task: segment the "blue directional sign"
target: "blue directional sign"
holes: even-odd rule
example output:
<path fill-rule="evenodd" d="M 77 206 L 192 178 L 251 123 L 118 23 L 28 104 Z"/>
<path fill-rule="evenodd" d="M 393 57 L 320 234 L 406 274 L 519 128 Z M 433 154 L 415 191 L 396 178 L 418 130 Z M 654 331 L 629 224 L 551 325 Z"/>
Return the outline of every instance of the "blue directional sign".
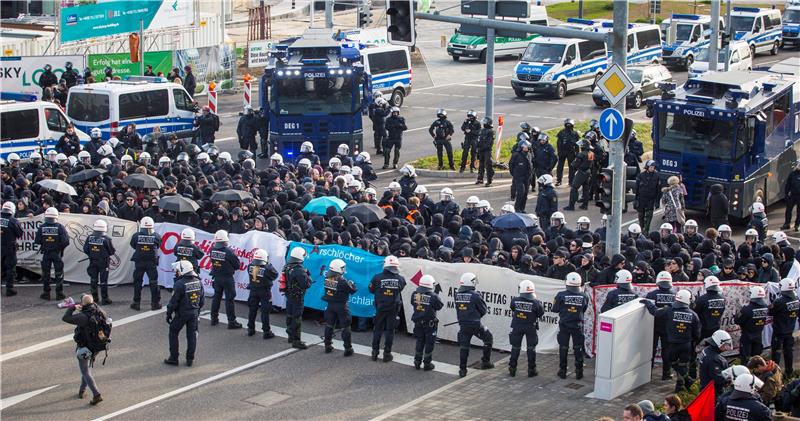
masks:
<path fill-rule="evenodd" d="M 613 108 L 607 108 L 600 114 L 599 123 L 600 130 L 603 137 L 610 141 L 614 141 L 620 139 L 624 131 L 624 119 L 621 113 L 617 110 Z"/>

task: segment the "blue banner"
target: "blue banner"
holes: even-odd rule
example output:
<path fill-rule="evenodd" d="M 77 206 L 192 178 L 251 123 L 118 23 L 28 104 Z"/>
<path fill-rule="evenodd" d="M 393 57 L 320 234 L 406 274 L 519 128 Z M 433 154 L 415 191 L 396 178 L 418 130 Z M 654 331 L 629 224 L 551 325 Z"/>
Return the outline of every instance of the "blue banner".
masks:
<path fill-rule="evenodd" d="M 194 2 L 190 0 L 115 0 L 113 1 L 71 1 L 61 8 L 61 18 L 59 23 L 61 43 L 65 43 L 98 37 L 139 32 L 141 26 L 146 30 L 151 30 L 177 26 L 187 26 L 194 23 Z"/>
<path fill-rule="evenodd" d="M 297 242 L 290 242 L 289 251 L 295 247 L 302 247 L 307 251 L 307 257 L 303 264 L 312 276 L 312 285 L 305 295 L 305 307 L 323 310 L 327 307 L 327 303 L 322 300 L 324 293 L 324 279 L 330 262 L 334 259 L 342 259 L 346 264 L 345 278 L 352 281 L 356 285 L 357 291 L 350 297 L 349 306 L 352 316 L 365 317 L 371 317 L 375 316 L 374 297 L 369 291 L 368 286 L 373 276 L 383 271 L 384 258 L 356 248 L 333 245 L 316 246 Z"/>

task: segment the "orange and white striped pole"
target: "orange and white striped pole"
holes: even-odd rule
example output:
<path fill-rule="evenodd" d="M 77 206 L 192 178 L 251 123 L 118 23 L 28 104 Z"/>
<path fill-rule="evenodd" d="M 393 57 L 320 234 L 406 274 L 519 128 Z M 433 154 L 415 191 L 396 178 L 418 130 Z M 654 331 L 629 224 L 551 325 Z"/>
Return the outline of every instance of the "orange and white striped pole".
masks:
<path fill-rule="evenodd" d="M 211 112 L 217 114 L 217 93 L 215 89 L 217 84 L 213 81 L 208 84 L 208 101 L 209 99 L 208 105 Z"/>
<path fill-rule="evenodd" d="M 497 139 L 496 137 L 495 154 L 494 161 L 498 161 L 500 156 L 502 143 L 502 135 L 504 123 L 504 118 L 502 114 L 498 118 L 498 129 L 496 133 Z"/>
<path fill-rule="evenodd" d="M 243 106 L 252 106 L 251 97 L 252 90 L 251 85 L 251 77 L 248 73 L 244 77 L 244 81 L 243 102 Z"/>

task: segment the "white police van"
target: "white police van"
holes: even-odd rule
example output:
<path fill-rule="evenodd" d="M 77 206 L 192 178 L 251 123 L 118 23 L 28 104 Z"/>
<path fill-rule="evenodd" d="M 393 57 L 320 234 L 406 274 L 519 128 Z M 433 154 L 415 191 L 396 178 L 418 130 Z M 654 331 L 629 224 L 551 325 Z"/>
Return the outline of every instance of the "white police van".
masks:
<path fill-rule="evenodd" d="M 388 45 L 386 46 L 365 48 L 360 50 L 362 61 L 366 71 L 371 75 L 373 92 L 379 92 L 389 96 L 389 103 L 400 108 L 404 101 L 404 97 L 410 95 L 412 87 L 412 71 L 410 55 L 407 47 L 403 46 Z"/>
<path fill-rule="evenodd" d="M 780 11 L 776 9 L 765 9 L 746 7 L 734 7 L 730 17 L 732 31 L 734 40 L 741 40 L 747 42 L 750 47 L 752 55 L 763 52 L 768 52 L 775 56 L 782 41 L 782 23 Z"/>
<path fill-rule="evenodd" d="M 654 63 L 656 64 L 660 63 L 662 56 L 662 47 L 660 26 L 653 24 L 628 24 L 627 49 L 627 65 Z M 613 22 L 603 22 L 600 28 L 596 29 L 596 32 L 611 32 L 613 29 Z"/>
<path fill-rule="evenodd" d="M 663 64 L 669 67 L 679 67 L 689 69 L 696 58 L 698 51 L 709 45 L 711 20 L 710 16 L 706 15 L 682 14 L 671 14 L 665 37 L 666 41 L 662 44 L 662 58 Z M 720 18 L 719 24 L 720 30 L 724 30 L 724 19 Z"/>
<path fill-rule="evenodd" d="M 602 27 L 603 23 L 613 21 L 606 19 L 592 19 L 568 18 L 566 22 L 555 26 L 559 28 L 573 29 L 583 31 L 594 31 Z"/>
<path fill-rule="evenodd" d="M 35 151 L 44 153 L 54 148 L 58 141 L 65 133 L 70 121 L 57 105 L 51 102 L 39 101 L 28 102 L 6 101 L 0 101 L 0 157 L 5 158 L 11 153 L 15 153 L 23 159 Z M 75 129 L 82 145 L 89 141 L 89 136 L 83 131 Z"/>
<path fill-rule="evenodd" d="M 190 137 L 197 105 L 181 85 L 168 82 L 163 78 L 129 78 L 129 80 L 117 80 L 76 86 L 70 89 L 67 101 L 67 114 L 78 128 L 88 133 L 95 127 L 100 129 L 105 139 L 115 136 L 129 124 L 134 123 L 139 134 L 143 136 L 152 132 L 155 126 L 160 126 L 162 133 L 175 133 L 180 137 Z"/>
<path fill-rule="evenodd" d="M 782 46 L 793 45 L 797 46 L 800 45 L 800 4 L 794 4 L 790 5 L 787 5 L 782 18 L 783 22 L 782 37 Z"/>
<path fill-rule="evenodd" d="M 528 93 L 548 93 L 559 99 L 564 97 L 568 90 L 584 87 L 593 87 L 606 68 L 609 61 L 605 42 L 584 40 L 573 38 L 562 38 L 540 37 L 531 41 L 519 62 L 515 66 L 511 81 L 511 85 L 517 97 L 523 97 Z"/>

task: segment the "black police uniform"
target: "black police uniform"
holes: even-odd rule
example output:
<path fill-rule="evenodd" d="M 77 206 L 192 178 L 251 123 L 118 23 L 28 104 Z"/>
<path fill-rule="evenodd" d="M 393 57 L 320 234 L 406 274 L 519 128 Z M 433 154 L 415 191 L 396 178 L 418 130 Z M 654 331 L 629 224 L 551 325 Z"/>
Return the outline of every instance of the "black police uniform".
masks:
<path fill-rule="evenodd" d="M 617 288 L 609 292 L 604 303 L 602 305 L 600 313 L 602 313 L 622 305 L 639 297 L 631 288 L 631 283 L 626 284 L 617 284 Z"/>
<path fill-rule="evenodd" d="M 373 277 L 368 287 L 369 291 L 375 295 L 374 304 L 376 308 L 376 314 L 374 320 L 372 347 L 372 358 L 375 360 L 379 351 L 382 336 L 385 336 L 384 355 L 384 360 L 388 361 L 386 356 L 391 354 L 397 319 L 402 302 L 401 292 L 406 287 L 406 280 L 402 276 L 387 269 Z"/>
<path fill-rule="evenodd" d="M 785 220 L 782 229 L 789 229 L 793 210 L 796 206 L 798 210 L 795 221 L 795 229 L 800 225 L 800 170 L 796 169 L 790 173 L 786 180 L 784 187 L 784 192 L 786 200 Z"/>
<path fill-rule="evenodd" d="M 341 274 L 329 273 L 325 280 L 324 287 L 324 294 L 322 299 L 328 303 L 324 314 L 326 325 L 324 334 L 325 352 L 332 352 L 332 340 L 334 329 L 338 321 L 338 325 L 342 330 L 342 339 L 344 343 L 345 352 L 345 356 L 352 355 L 351 332 L 350 328 L 351 322 L 351 315 L 349 309 L 348 303 L 350 295 L 356 292 L 355 284 L 351 281 L 344 278 Z"/>
<path fill-rule="evenodd" d="M 699 390 L 703 390 L 708 383 L 714 382 L 715 386 L 715 394 L 718 399 L 727 381 L 721 372 L 728 368 L 728 362 L 721 354 L 720 350 L 715 344 L 711 343 L 703 349 L 698 356 L 699 364 L 699 373 L 700 385 Z"/>
<path fill-rule="evenodd" d="M 651 367 L 654 365 L 657 347 L 660 341 L 661 346 L 662 368 L 662 381 L 671 377 L 671 368 L 667 361 L 667 357 L 669 353 L 669 343 L 667 339 L 666 326 L 666 320 L 664 320 L 664 315 L 655 318 L 654 323 L 653 350 L 652 354 Z M 664 308 L 672 305 L 675 297 L 675 291 L 671 288 L 663 288 L 659 286 L 656 290 L 648 292 L 645 298 L 654 301 L 657 308 Z"/>
<path fill-rule="evenodd" d="M 212 284 L 214 291 L 211 308 L 211 314 L 212 324 L 218 323 L 219 311 L 222 299 L 223 292 L 225 297 L 225 309 L 229 327 L 234 328 L 242 326 L 236 321 L 234 301 L 236 294 L 234 275 L 239 268 L 240 264 L 239 259 L 233 251 L 223 243 L 218 242 L 213 245 L 209 255 L 212 266 L 210 273 L 213 279 Z"/>
<path fill-rule="evenodd" d="M 729 421 L 768 421 L 773 419 L 769 408 L 760 401 L 760 398 L 750 393 L 734 390 L 731 394 L 729 399 L 717 403 L 714 420 Z"/>
<path fill-rule="evenodd" d="M 16 241 L 23 236 L 23 231 L 17 219 L 10 213 L 4 212 L 0 214 L 0 270 L 2 273 L 2 282 L 6 287 L 6 295 L 11 296 L 15 295 L 14 286 L 15 270 L 17 262 L 17 248 Z"/>
<path fill-rule="evenodd" d="M 398 182 L 401 187 L 401 196 L 407 200 L 414 196 L 414 192 L 418 185 L 416 178 L 408 175 L 403 175 Z"/>
<path fill-rule="evenodd" d="M 464 134 L 465 139 L 462 145 L 462 155 L 460 167 L 461 173 L 465 170 L 468 157 L 469 155 L 469 164 L 470 172 L 474 172 L 476 160 L 478 159 L 477 152 L 477 148 L 478 136 L 481 130 L 481 123 L 474 117 L 469 117 L 461 124 L 461 130 Z"/>
<path fill-rule="evenodd" d="M 368 116 L 372 122 L 373 126 L 374 146 L 376 149 L 378 155 L 383 154 L 382 149 L 384 141 L 386 137 L 385 122 L 386 118 L 389 114 L 389 110 L 386 108 L 373 103 L 369 105 Z"/>
<path fill-rule="evenodd" d="M 516 371 L 517 363 L 521 350 L 522 339 L 525 338 L 527 347 L 528 373 L 529 377 L 537 375 L 536 364 L 536 354 L 535 349 L 538 343 L 538 336 L 537 332 L 539 327 L 538 321 L 544 314 L 544 308 L 541 302 L 533 297 L 531 293 L 511 298 L 510 307 L 512 312 L 511 331 L 509 334 L 509 341 L 512 347 L 509 365 L 510 372 L 514 375 Z"/>
<path fill-rule="evenodd" d="M 478 184 L 484 180 L 484 173 L 485 175 L 487 185 L 491 184 L 494 176 L 494 172 L 492 156 L 492 149 L 494 145 L 496 134 L 494 130 L 491 126 L 485 125 L 480 131 L 478 136 L 477 147 L 479 165 L 477 182 Z M 449 145 L 449 140 L 447 144 Z"/>
<path fill-rule="evenodd" d="M 469 355 L 471 339 L 474 336 L 483 341 L 482 367 L 491 368 L 492 365 L 490 360 L 493 341 L 493 336 L 489 330 L 481 324 L 481 318 L 488 313 L 488 307 L 479 293 L 472 287 L 460 287 L 455 295 L 455 305 L 458 322 L 460 328 L 457 337 L 460 349 L 459 376 L 464 377 L 467 372 L 467 363 Z"/>
<path fill-rule="evenodd" d="M 301 338 L 301 326 L 304 304 L 304 296 L 305 292 L 311 285 L 310 273 L 303 266 L 302 261 L 292 258 L 288 262 L 284 267 L 282 276 L 285 278 L 285 287 L 284 291 L 286 298 L 286 330 L 288 337 L 288 341 L 292 343 L 299 343 Z"/>
<path fill-rule="evenodd" d="M 241 116 L 237 126 L 237 135 L 239 139 L 240 148 L 244 150 L 249 150 L 255 154 L 258 149 L 258 145 L 256 141 L 256 135 L 258 134 L 260 122 L 259 123 L 259 118 L 254 112 L 247 112 Z"/>
<path fill-rule="evenodd" d="M 538 194 L 536 205 L 535 212 L 540 221 L 540 225 L 543 229 L 549 227 L 550 222 L 550 218 L 558 209 L 558 197 L 555 189 L 551 186 L 546 186 L 541 188 Z"/>
<path fill-rule="evenodd" d="M 584 149 L 578 152 L 573 160 L 569 165 L 569 169 L 571 173 L 570 182 L 570 188 L 569 204 L 567 210 L 574 210 L 575 202 L 581 201 L 580 209 L 588 209 L 588 204 L 590 197 L 590 181 L 592 161 L 594 156 L 593 152 Z M 579 191 L 582 191 L 582 195 L 579 199 Z"/>
<path fill-rule="evenodd" d="M 529 189 L 529 181 L 532 174 L 532 164 L 528 153 L 518 148 L 512 154 L 509 163 L 509 169 L 512 176 L 512 183 L 514 187 L 514 194 L 515 202 L 514 207 L 516 212 L 525 212 Z"/>
<path fill-rule="evenodd" d="M 39 79 L 39 84 L 43 91 L 48 87 L 58 84 L 58 80 L 56 75 L 50 70 L 45 70 L 41 75 Z"/>
<path fill-rule="evenodd" d="M 568 166 L 568 179 L 571 185 L 575 169 L 572 164 L 577 152 L 577 143 L 579 139 L 579 134 L 572 128 L 565 128 L 559 131 L 557 135 L 557 154 L 558 158 L 556 170 L 556 174 L 557 184 L 561 184 L 563 175 L 563 169 L 565 160 Z"/>
<path fill-rule="evenodd" d="M 659 320 L 664 320 L 669 350 L 668 362 L 678 375 L 675 390 L 679 391 L 692 383 L 688 376 L 688 369 L 691 357 L 693 344 L 700 340 L 700 321 L 698 315 L 689 308 L 687 304 L 676 301 L 670 306 L 659 309 L 650 300 L 642 300 L 649 312 Z"/>
<path fill-rule="evenodd" d="M 265 265 L 249 265 L 248 270 L 250 282 L 248 286 L 249 294 L 247 303 L 249 308 L 248 319 L 248 335 L 252 336 L 255 332 L 255 319 L 258 311 L 261 310 L 261 320 L 264 340 L 274 337 L 270 327 L 269 316 L 272 308 L 271 303 L 271 289 L 274 281 L 278 276 L 278 271 L 267 261 Z"/>
<path fill-rule="evenodd" d="M 400 150 L 402 146 L 402 140 L 403 132 L 407 130 L 407 126 L 404 117 L 392 115 L 386 118 L 385 125 L 387 136 L 383 142 L 384 162 L 384 167 L 388 167 L 391 152 L 394 147 L 394 155 L 392 163 L 396 167 L 399 161 L 400 154 Z"/>
<path fill-rule="evenodd" d="M 537 178 L 543 175 L 551 173 L 558 160 L 555 150 L 549 142 L 543 144 L 537 140 L 533 145 L 532 150 L 534 158 L 534 166 L 535 174 Z"/>
<path fill-rule="evenodd" d="M 438 168 L 443 170 L 443 149 L 446 150 L 450 169 L 454 170 L 453 152 L 451 142 L 451 137 L 454 132 L 454 128 L 451 122 L 446 117 L 442 117 L 434 121 L 429 128 L 429 133 L 431 137 L 433 137 L 438 159 Z"/>
<path fill-rule="evenodd" d="M 45 222 L 38 227 L 36 234 L 34 243 L 40 246 L 40 251 L 43 255 L 41 263 L 43 288 L 42 299 L 50 299 L 50 289 L 51 269 L 55 269 L 56 295 L 57 300 L 65 298 L 63 291 L 64 270 L 63 253 L 64 249 L 69 245 L 70 238 L 64 226 L 57 222 L 48 222 L 46 217 Z"/>
<path fill-rule="evenodd" d="M 750 223 L 749 222 L 748 227 L 756 230 L 759 236 L 758 238 L 763 240 L 767 238 L 768 220 L 766 214 L 762 213 L 758 214 L 753 214 Z"/>
<path fill-rule="evenodd" d="M 768 312 L 773 318 L 773 329 L 771 343 L 771 359 L 779 364 L 782 350 L 785 364 L 784 369 L 785 373 L 793 373 L 793 352 L 794 340 L 792 334 L 796 325 L 800 303 L 793 290 L 789 292 L 781 292 L 780 296 L 773 301 Z"/>
<path fill-rule="evenodd" d="M 179 356 L 179 350 L 178 335 L 185 326 L 187 342 L 186 359 L 187 365 L 191 365 L 194 359 L 198 333 L 198 327 L 199 313 L 204 304 L 204 291 L 200 280 L 193 272 L 175 278 L 172 297 L 167 305 L 166 317 L 169 324 L 169 347 L 170 355 L 168 360 L 177 364 Z"/>
<path fill-rule="evenodd" d="M 740 345 L 740 357 L 741 361 L 749 361 L 749 357 L 762 354 L 763 348 L 762 333 L 767 321 L 768 309 L 766 305 L 751 301 L 740 309 L 734 320 L 736 324 L 740 326 L 741 330 Z"/>
<path fill-rule="evenodd" d="M 413 333 L 416 340 L 414 362 L 415 368 L 419 369 L 422 362 L 426 371 L 434 368 L 432 362 L 432 354 L 436 341 L 438 321 L 437 316 L 437 312 L 443 308 L 444 304 L 436 293 L 432 289 L 420 287 L 412 294 L 410 302 L 413 310 L 411 319 L 414 324 Z"/>
<path fill-rule="evenodd" d="M 443 225 L 446 226 L 451 221 L 453 217 L 459 214 L 459 206 L 453 199 L 448 201 L 443 201 L 437 202 L 434 206 L 433 211 L 434 215 L 438 213 L 443 215 Z"/>
<path fill-rule="evenodd" d="M 151 308 L 154 310 L 161 308 L 160 301 L 160 291 L 158 283 L 158 258 L 157 253 L 161 245 L 161 238 L 158 233 L 141 230 L 132 236 L 130 246 L 134 249 L 134 253 L 131 259 L 135 264 L 133 276 L 134 282 L 134 291 L 133 302 L 130 307 L 138 310 L 141 299 L 141 292 L 144 275 L 147 274 L 151 297 Z"/>
<path fill-rule="evenodd" d="M 191 263 L 196 274 L 199 273 L 199 260 L 203 258 L 205 254 L 194 242 L 187 240 L 181 240 L 174 246 L 173 253 L 178 261 L 187 261 Z"/>
<path fill-rule="evenodd" d="M 559 375 L 562 379 L 566 377 L 568 349 L 571 337 L 575 361 L 576 377 L 581 378 L 583 374 L 584 345 L 585 337 L 583 332 L 584 316 L 590 301 L 588 296 L 584 292 L 568 289 L 557 293 L 551 311 L 559 314 L 559 323 L 557 337 L 557 341 L 559 345 Z"/>
<path fill-rule="evenodd" d="M 110 238 L 103 233 L 94 232 L 88 235 L 84 243 L 83 252 L 88 256 L 89 262 L 87 269 L 87 273 L 90 279 L 91 287 L 91 293 L 96 303 L 99 302 L 98 291 L 98 284 L 104 305 L 111 302 L 108 292 L 108 282 L 110 258 L 114 255 L 116 251 Z"/>
<path fill-rule="evenodd" d="M 659 205 L 659 201 L 661 197 L 660 184 L 661 184 L 660 177 L 657 171 L 651 173 L 646 170 L 637 175 L 635 187 L 636 195 L 636 199 L 634 206 L 638 213 L 638 222 L 641 227 L 643 232 L 649 232 L 650 225 L 652 220 L 654 209 Z"/>

